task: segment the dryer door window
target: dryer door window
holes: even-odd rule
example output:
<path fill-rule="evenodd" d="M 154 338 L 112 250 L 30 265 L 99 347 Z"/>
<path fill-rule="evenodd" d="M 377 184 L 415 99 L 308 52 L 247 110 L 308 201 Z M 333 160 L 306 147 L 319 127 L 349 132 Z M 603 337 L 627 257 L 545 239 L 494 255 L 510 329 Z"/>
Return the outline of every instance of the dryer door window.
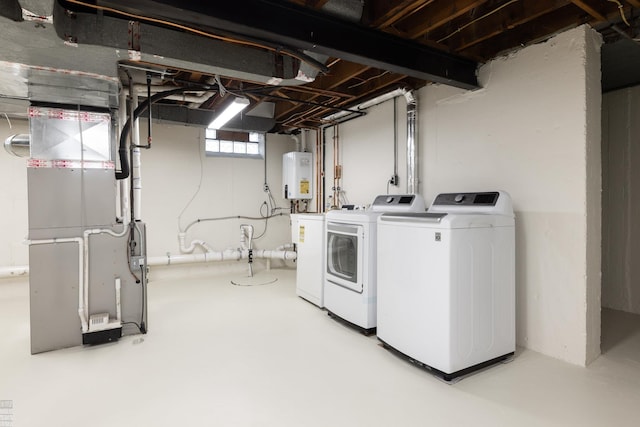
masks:
<path fill-rule="evenodd" d="M 358 275 L 359 253 L 360 253 L 358 232 L 359 226 L 329 226 L 327 236 L 327 278 L 330 282 L 358 292 L 362 292 L 362 285 L 358 283 L 359 279 Z"/>

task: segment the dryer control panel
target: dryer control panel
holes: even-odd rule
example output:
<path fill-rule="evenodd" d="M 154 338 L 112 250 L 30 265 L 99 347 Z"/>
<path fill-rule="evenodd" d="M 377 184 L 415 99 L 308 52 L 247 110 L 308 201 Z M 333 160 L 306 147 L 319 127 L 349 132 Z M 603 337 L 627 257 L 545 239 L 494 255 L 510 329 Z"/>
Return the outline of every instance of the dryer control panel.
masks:
<path fill-rule="evenodd" d="M 424 200 L 421 195 L 416 194 L 404 195 L 388 195 L 380 195 L 376 197 L 371 205 L 370 210 L 378 212 L 398 211 L 409 212 L 424 212 L 426 207 Z"/>

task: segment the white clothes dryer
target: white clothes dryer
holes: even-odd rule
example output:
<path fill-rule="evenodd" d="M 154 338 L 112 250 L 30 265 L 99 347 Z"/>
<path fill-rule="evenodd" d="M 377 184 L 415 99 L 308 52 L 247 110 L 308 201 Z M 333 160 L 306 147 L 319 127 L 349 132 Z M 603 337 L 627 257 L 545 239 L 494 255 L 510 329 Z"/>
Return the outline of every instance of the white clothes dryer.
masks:
<path fill-rule="evenodd" d="M 515 246 L 514 215 L 510 196 L 504 192 L 438 194 L 427 213 L 418 214 L 386 213 L 378 219 L 378 276 L 377 335 L 386 347 L 396 351 L 448 381 L 510 357 L 515 352 Z"/>
<path fill-rule="evenodd" d="M 376 225 L 378 217 L 384 212 L 425 212 L 425 204 L 423 198 L 419 195 L 378 195 L 368 210 L 334 210 L 326 214 L 326 232 L 324 304 L 330 316 L 354 327 L 367 335 L 376 332 Z"/>

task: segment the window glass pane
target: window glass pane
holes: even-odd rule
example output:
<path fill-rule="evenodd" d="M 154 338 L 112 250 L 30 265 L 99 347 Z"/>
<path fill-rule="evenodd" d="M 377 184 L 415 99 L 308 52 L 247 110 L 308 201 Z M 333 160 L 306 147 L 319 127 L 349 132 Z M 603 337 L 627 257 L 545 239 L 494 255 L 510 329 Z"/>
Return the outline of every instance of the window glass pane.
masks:
<path fill-rule="evenodd" d="M 205 138 L 210 139 L 216 139 L 217 137 L 217 132 L 215 129 L 211 129 L 207 128 L 206 131 Z"/>
<path fill-rule="evenodd" d="M 240 142 L 236 141 L 235 143 L 234 141 L 234 153 L 246 153 L 246 146 L 244 142 Z"/>
<path fill-rule="evenodd" d="M 259 144 L 250 142 L 251 143 L 246 143 L 246 150 L 247 154 L 258 155 L 259 153 Z"/>
<path fill-rule="evenodd" d="M 205 152 L 207 156 L 233 157 L 257 159 L 264 158 L 264 154 L 265 134 L 256 132 L 247 133 L 224 131 L 218 131 L 211 129 L 206 129 L 205 136 L 210 136 L 214 135 L 218 138 L 205 138 Z"/>
<path fill-rule="evenodd" d="M 207 152 L 219 152 L 220 148 L 219 143 L 219 141 L 214 139 L 207 139 L 205 143 L 205 148 Z"/>
<path fill-rule="evenodd" d="M 220 141 L 220 152 L 227 153 L 233 153 L 234 145 L 233 141 Z"/>

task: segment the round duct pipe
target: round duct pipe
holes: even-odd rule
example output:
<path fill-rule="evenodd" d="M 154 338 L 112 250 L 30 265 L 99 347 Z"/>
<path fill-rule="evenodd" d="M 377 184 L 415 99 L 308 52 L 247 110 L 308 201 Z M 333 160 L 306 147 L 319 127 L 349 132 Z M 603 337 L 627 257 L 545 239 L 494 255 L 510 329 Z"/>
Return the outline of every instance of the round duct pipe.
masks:
<path fill-rule="evenodd" d="M 8 153 L 17 157 L 30 157 L 30 135 L 26 134 L 17 134 L 9 137 L 5 140 L 4 145 L 5 149 Z"/>

